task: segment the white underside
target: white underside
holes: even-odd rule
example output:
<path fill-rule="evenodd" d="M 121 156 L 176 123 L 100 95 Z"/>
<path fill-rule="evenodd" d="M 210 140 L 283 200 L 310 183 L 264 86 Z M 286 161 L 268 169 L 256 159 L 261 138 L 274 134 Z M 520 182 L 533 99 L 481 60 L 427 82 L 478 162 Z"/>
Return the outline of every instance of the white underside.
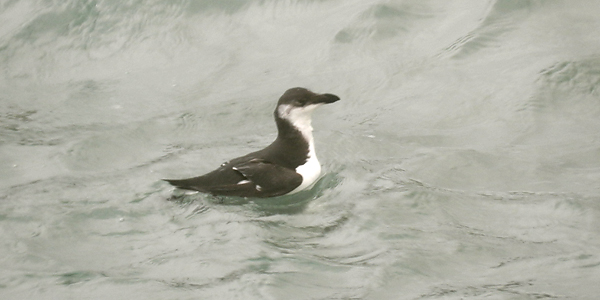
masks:
<path fill-rule="evenodd" d="M 320 175 L 321 171 L 321 167 L 316 155 L 312 133 L 311 116 L 312 111 L 322 104 L 317 104 L 304 107 L 296 107 L 289 105 L 281 105 L 278 109 L 279 116 L 290 121 L 302 134 L 309 144 L 308 160 L 304 164 L 297 167 L 296 172 L 301 175 L 303 179 L 301 184 L 296 188 L 287 194 L 296 193 L 312 186 L 316 182 Z"/>
<path fill-rule="evenodd" d="M 303 180 L 301 184 L 297 188 L 293 190 L 287 194 L 292 194 L 303 190 L 308 188 L 314 184 L 319 177 L 321 172 L 321 167 L 319 162 L 314 152 L 314 149 L 310 149 L 313 150 L 308 154 L 310 155 L 308 161 L 304 164 L 296 168 L 296 172 L 302 176 Z"/>

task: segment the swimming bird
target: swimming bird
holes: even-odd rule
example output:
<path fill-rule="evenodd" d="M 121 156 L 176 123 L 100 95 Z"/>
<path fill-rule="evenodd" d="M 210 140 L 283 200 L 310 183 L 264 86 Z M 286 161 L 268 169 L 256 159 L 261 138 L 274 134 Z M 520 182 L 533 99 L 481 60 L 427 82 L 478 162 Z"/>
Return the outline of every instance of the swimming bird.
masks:
<path fill-rule="evenodd" d="M 263 149 L 222 163 L 217 169 L 204 175 L 186 179 L 163 179 L 178 188 L 225 196 L 254 197 L 271 197 L 296 193 L 309 187 L 319 178 L 321 167 L 316 155 L 312 131 L 311 116 L 314 109 L 324 104 L 328 104 L 341 100 L 338 96 L 331 94 L 318 94 L 301 87 L 290 88 L 280 97 L 274 112 L 274 116 L 278 131 L 277 137 L 270 145 Z"/>

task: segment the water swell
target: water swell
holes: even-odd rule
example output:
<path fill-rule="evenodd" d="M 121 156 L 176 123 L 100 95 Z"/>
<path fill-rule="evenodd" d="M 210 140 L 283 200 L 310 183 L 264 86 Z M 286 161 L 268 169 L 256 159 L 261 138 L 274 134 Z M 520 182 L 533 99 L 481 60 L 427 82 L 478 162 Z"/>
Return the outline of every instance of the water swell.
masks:
<path fill-rule="evenodd" d="M 543 4 L 535 0 L 528 1 L 498 0 L 491 4 L 487 13 L 481 20 L 476 28 L 458 39 L 444 50 L 445 54 L 450 54 L 451 58 L 462 59 L 467 58 L 482 50 L 498 48 L 503 45 L 504 36 L 519 28 L 526 19 Z"/>

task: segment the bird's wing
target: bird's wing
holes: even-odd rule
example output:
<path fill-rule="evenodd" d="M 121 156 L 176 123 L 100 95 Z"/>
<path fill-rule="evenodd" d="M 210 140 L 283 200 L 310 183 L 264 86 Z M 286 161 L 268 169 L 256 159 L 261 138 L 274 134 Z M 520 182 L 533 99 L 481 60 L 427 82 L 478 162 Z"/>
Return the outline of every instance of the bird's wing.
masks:
<path fill-rule="evenodd" d="M 298 174 L 293 170 L 274 164 L 262 159 L 254 159 L 246 160 L 234 160 L 223 165 L 214 171 L 204 175 L 192 178 L 179 180 L 165 179 L 166 181 L 179 188 L 199 191 L 209 193 L 215 195 L 249 197 L 270 197 L 282 195 L 287 193 L 299 186 L 302 182 L 302 176 Z"/>
<path fill-rule="evenodd" d="M 282 195 L 291 191 L 300 185 L 303 179 L 302 176 L 297 173 L 293 170 L 279 165 L 274 164 L 262 159 L 251 159 L 251 160 L 237 164 L 231 168 L 243 175 L 249 182 L 240 184 L 243 185 L 245 184 L 252 185 L 257 192 L 259 197 L 268 197 Z"/>

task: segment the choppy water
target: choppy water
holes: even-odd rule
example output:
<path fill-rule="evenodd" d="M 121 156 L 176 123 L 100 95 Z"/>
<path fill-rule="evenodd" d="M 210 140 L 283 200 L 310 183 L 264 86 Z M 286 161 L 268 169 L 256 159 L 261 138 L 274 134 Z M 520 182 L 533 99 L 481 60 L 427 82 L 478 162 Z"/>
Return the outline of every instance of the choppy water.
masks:
<path fill-rule="evenodd" d="M 600 37 L 600 2 L 592 0 L 400 1 L 365 0 L 343 1 L 80 1 L 19 0 L 0 3 L 0 299 L 596 299 L 600 293 Z M 159 178 L 197 175 L 215 168 L 223 161 L 267 145 L 276 135 L 271 113 L 280 94 L 293 85 L 336 94 L 343 100 L 314 112 L 315 140 L 325 174 L 313 190 L 290 197 L 263 200 L 219 199 L 197 194 L 168 202 L 173 190 Z"/>

